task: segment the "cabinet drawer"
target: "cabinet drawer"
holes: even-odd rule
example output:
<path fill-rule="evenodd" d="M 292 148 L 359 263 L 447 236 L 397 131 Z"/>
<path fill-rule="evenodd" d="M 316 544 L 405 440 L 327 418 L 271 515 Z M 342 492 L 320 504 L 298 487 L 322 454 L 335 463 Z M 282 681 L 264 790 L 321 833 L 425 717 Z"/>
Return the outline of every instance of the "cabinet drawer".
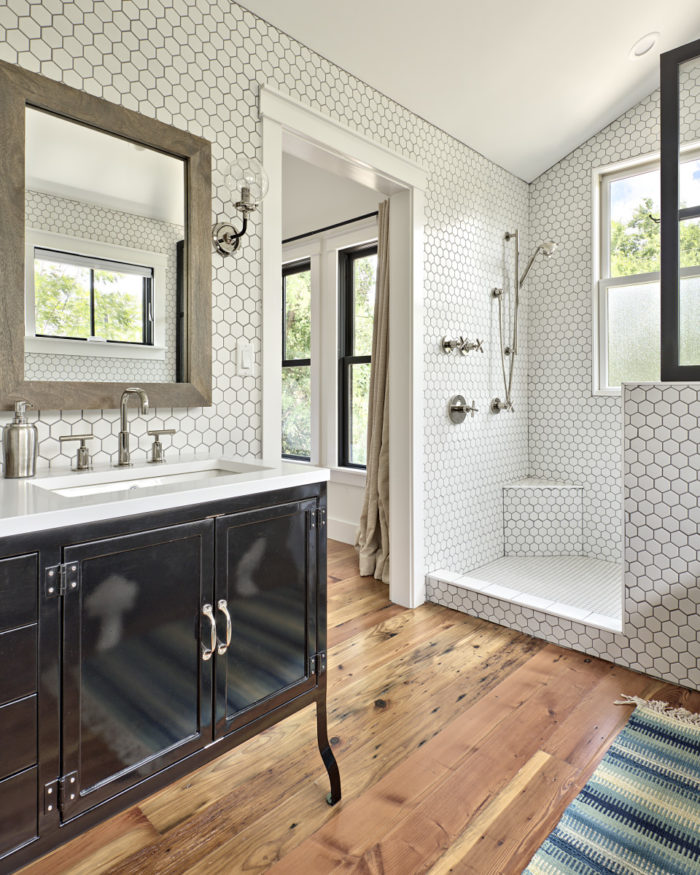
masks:
<path fill-rule="evenodd" d="M 0 738 L 3 742 L 0 746 L 0 779 L 33 765 L 37 763 L 37 697 L 34 695 L 19 701 L 0 707 Z"/>
<path fill-rule="evenodd" d="M 21 556 L 0 560 L 0 632 L 17 627 L 34 623 L 37 619 L 38 567 L 36 554 Z"/>
<path fill-rule="evenodd" d="M 0 634 L 0 705 L 36 692 L 37 688 L 37 671 L 36 667 L 37 653 L 36 624 Z"/>
<path fill-rule="evenodd" d="M 5 853 L 34 838 L 37 836 L 37 768 L 33 767 L 0 782 L 0 854 Z"/>

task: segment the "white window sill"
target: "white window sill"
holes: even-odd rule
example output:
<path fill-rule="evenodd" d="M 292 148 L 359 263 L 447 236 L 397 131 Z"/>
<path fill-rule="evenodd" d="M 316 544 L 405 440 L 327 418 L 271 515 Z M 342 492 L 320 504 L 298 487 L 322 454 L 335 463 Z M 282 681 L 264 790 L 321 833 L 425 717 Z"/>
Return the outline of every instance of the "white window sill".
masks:
<path fill-rule="evenodd" d="M 331 482 L 363 488 L 366 486 L 366 471 L 364 470 L 340 467 L 331 468 Z"/>
<path fill-rule="evenodd" d="M 131 344 L 83 341 L 61 338 L 26 336 L 24 347 L 26 353 L 31 353 L 87 357 L 132 359 L 165 361 L 165 348 L 158 346 L 150 346 Z"/>

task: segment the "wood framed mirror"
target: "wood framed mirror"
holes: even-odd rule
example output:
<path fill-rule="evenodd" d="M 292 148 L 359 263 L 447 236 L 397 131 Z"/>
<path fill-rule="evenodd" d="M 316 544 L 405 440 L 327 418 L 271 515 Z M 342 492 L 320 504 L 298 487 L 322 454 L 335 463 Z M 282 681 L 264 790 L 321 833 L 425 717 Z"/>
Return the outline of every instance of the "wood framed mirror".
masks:
<path fill-rule="evenodd" d="M 4 139 L 0 165 L 0 409 L 9 409 L 21 398 L 41 409 L 110 409 L 118 407 L 123 389 L 134 384 L 146 389 L 152 406 L 190 407 L 211 405 L 211 145 L 207 140 L 21 68 L 0 61 L 0 127 Z"/>

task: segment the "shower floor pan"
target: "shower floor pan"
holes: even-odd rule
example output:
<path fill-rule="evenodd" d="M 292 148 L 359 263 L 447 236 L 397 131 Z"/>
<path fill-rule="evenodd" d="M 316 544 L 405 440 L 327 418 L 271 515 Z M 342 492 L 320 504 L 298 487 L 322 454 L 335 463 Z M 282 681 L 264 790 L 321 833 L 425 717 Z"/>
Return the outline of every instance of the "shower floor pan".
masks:
<path fill-rule="evenodd" d="M 622 628 L 623 569 L 621 564 L 580 556 L 522 557 L 509 556 L 501 558 L 460 576 L 453 572 L 440 570 L 428 575 L 432 579 L 518 605 L 609 631 L 619 632 Z"/>

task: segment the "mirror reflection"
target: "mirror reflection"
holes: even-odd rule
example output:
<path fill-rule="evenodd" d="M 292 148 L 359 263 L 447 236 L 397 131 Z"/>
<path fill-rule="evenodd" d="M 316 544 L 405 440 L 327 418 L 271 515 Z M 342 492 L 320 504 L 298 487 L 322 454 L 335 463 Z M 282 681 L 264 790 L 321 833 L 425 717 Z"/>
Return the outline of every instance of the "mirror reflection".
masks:
<path fill-rule="evenodd" d="M 25 379 L 35 381 L 103 381 L 167 383 L 182 381 L 180 349 L 185 327 L 180 320 L 184 307 L 183 255 L 185 242 L 185 164 L 184 160 L 27 106 L 26 115 L 25 208 Z"/>

